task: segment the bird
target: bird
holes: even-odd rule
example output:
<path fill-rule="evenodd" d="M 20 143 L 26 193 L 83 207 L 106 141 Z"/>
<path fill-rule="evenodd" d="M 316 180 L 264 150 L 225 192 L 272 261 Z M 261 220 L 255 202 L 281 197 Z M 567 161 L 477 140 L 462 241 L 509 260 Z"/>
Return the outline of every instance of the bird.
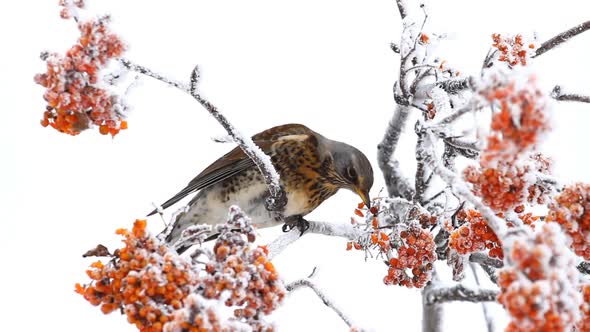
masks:
<path fill-rule="evenodd" d="M 269 156 L 280 177 L 280 184 L 286 196 L 286 203 L 282 208 L 282 220 L 277 214 L 267 210 L 265 202 L 269 194 L 264 179 L 255 163 L 238 146 L 214 162 L 194 178 L 180 191 L 151 212 L 148 216 L 171 206 L 187 196 L 197 192 L 183 212 L 178 214 L 165 240 L 168 244 L 173 244 L 180 239 L 183 230 L 192 225 L 205 224 L 213 225 L 226 222 L 230 205 L 238 205 L 252 220 L 254 225 L 259 228 L 274 226 L 284 222 L 283 230 L 286 231 L 297 225 L 303 233 L 307 221 L 303 218 L 340 189 L 349 189 L 359 196 L 366 206 L 370 208 L 370 199 L 369 192 L 373 184 L 373 170 L 367 157 L 358 149 L 345 143 L 329 139 L 301 124 L 286 124 L 273 127 L 257 134 L 252 137 L 253 142 L 265 153 Z M 176 248 L 179 253 L 187 249 Z"/>

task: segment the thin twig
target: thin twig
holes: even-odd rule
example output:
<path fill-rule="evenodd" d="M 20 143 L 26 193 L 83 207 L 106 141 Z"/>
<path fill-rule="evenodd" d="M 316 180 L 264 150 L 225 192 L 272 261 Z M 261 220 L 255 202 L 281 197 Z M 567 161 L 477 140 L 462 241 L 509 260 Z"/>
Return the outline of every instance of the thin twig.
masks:
<path fill-rule="evenodd" d="M 266 206 L 269 210 L 273 211 L 279 218 L 283 218 L 279 211 L 283 208 L 286 203 L 286 196 L 279 183 L 279 175 L 272 165 L 270 158 L 258 147 L 254 143 L 251 138 L 240 134 L 237 129 L 233 126 L 225 116 L 218 111 L 217 107 L 201 96 L 198 90 L 198 86 L 200 75 L 197 65 L 191 73 L 189 85 L 168 78 L 153 71 L 146 67 L 135 64 L 126 59 L 119 59 L 120 63 L 129 70 L 154 78 L 179 89 L 187 93 L 197 100 L 224 128 L 245 153 L 257 166 L 264 178 L 270 193 Z"/>
<path fill-rule="evenodd" d="M 563 32 L 548 40 L 541 44 L 541 45 L 536 51 L 533 57 L 537 57 L 567 41 L 573 37 L 586 31 L 590 28 L 590 21 L 585 21 L 587 22 L 582 23 Z"/>
<path fill-rule="evenodd" d="M 483 313 L 486 323 L 487 330 L 488 332 L 492 332 L 495 330 L 494 325 L 494 320 L 490 313 L 488 309 L 488 304 L 484 302 L 481 302 L 481 305 Z M 481 285 L 477 271 L 476 266 L 476 264 L 472 263 L 469 264 L 469 265 L 472 272 L 475 280 L 478 287 Z"/>
<path fill-rule="evenodd" d="M 551 93 L 551 97 L 559 101 L 572 101 L 577 102 L 590 103 L 590 96 L 577 94 L 570 94 L 562 93 L 562 89 L 560 85 L 556 85 L 552 91 Z"/>
<path fill-rule="evenodd" d="M 146 67 L 132 63 L 132 62 L 126 59 L 119 59 L 119 61 L 123 66 L 129 70 L 134 71 L 161 81 L 167 84 L 177 88 L 185 92 L 190 93 L 187 85 L 178 81 L 170 79 L 162 75 L 156 73 Z"/>
<path fill-rule="evenodd" d="M 348 316 L 343 313 L 341 309 L 337 307 L 335 303 L 310 280 L 308 279 L 301 279 L 293 282 L 285 286 L 286 290 L 290 292 L 306 287 L 314 291 L 316 295 L 320 298 L 325 305 L 331 309 L 346 323 L 349 328 L 351 328 L 355 326 L 352 321 Z"/>
<path fill-rule="evenodd" d="M 434 127 L 439 126 L 444 126 L 450 124 L 469 112 L 476 111 L 480 109 L 479 107 L 475 107 L 473 103 L 471 102 L 466 105 L 460 109 L 449 115 L 432 125 L 430 126 Z"/>

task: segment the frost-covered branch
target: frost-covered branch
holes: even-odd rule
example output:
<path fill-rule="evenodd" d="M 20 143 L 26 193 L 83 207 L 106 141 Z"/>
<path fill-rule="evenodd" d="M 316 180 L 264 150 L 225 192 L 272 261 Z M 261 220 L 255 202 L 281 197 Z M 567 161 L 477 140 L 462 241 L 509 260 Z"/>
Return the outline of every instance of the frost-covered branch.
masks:
<path fill-rule="evenodd" d="M 125 59 L 119 59 L 119 61 L 123 66 L 129 70 L 148 76 L 167 84 L 177 88 L 186 92 L 188 92 L 188 88 L 186 84 L 175 80 L 170 79 L 164 76 L 154 72 L 150 69 L 146 67 L 133 63 L 129 60 Z"/>
<path fill-rule="evenodd" d="M 423 154 L 419 153 L 423 147 L 424 141 L 425 131 L 416 129 L 417 136 L 415 157 L 417 165 L 416 167 L 415 182 L 415 192 L 413 200 L 416 203 L 422 204 L 424 199 L 424 194 L 427 188 L 427 182 L 425 176 L 425 165 L 424 158 Z M 415 127 L 418 128 L 418 122 Z"/>
<path fill-rule="evenodd" d="M 427 84 L 423 84 L 418 88 L 416 90 L 416 98 L 423 98 L 427 96 L 435 88 L 440 88 L 449 94 L 454 95 L 459 94 L 468 90 L 475 90 L 475 79 L 469 75 L 468 77 L 457 79 L 455 78 Z"/>
<path fill-rule="evenodd" d="M 484 302 L 481 302 L 481 306 L 486 323 L 487 328 L 488 332 L 492 332 L 496 330 L 495 329 L 494 319 L 488 309 L 488 304 Z M 478 287 L 481 285 L 477 271 L 477 265 L 473 263 L 470 263 L 469 265 L 472 272 L 475 280 Z"/>
<path fill-rule="evenodd" d="M 402 174 L 397 161 L 393 157 L 402 131 L 406 124 L 410 109 L 408 106 L 397 105 L 398 106 L 387 128 L 383 139 L 378 146 L 378 161 L 380 169 L 382 170 L 388 192 L 390 197 L 401 197 L 410 201 L 415 193 L 409 182 Z"/>
<path fill-rule="evenodd" d="M 396 0 L 396 2 L 402 21 L 407 16 L 407 12 L 406 5 L 404 0 Z"/>
<path fill-rule="evenodd" d="M 280 236 L 266 246 L 268 252 L 268 256 L 271 260 L 283 251 L 287 246 L 296 241 L 301 237 L 307 234 L 320 234 L 328 236 L 342 237 L 352 241 L 357 239 L 365 233 L 360 229 L 350 224 L 309 221 L 309 227 L 302 235 L 298 229 L 294 229 Z"/>
<path fill-rule="evenodd" d="M 430 305 L 437 303 L 456 301 L 477 302 L 492 301 L 496 301 L 499 291 L 492 289 L 474 289 L 468 288 L 461 284 L 457 284 L 456 286 L 450 287 L 433 288 L 428 291 L 425 297 L 426 303 Z"/>
<path fill-rule="evenodd" d="M 469 261 L 477 264 L 489 266 L 495 268 L 502 268 L 503 264 L 502 260 L 497 259 L 489 257 L 489 255 L 488 254 L 480 253 L 474 253 L 469 256 Z"/>
<path fill-rule="evenodd" d="M 341 309 L 337 307 L 335 303 L 323 292 L 309 279 L 301 279 L 293 282 L 285 286 L 286 290 L 290 292 L 306 287 L 314 291 L 316 295 L 320 298 L 325 305 L 330 308 L 351 328 L 355 327 L 351 320 L 348 316 L 343 313 Z"/>
<path fill-rule="evenodd" d="M 462 92 L 466 90 L 473 90 L 475 85 L 473 77 L 469 76 L 464 78 L 458 79 L 452 79 L 439 82 L 435 83 L 436 86 L 439 87 L 449 94 L 457 94 Z"/>
<path fill-rule="evenodd" d="M 272 164 L 269 157 L 257 146 L 254 143 L 250 137 L 242 135 L 229 121 L 223 114 L 218 111 L 217 107 L 204 98 L 198 91 L 198 85 L 200 76 L 198 66 L 195 67 L 191 73 L 189 85 L 168 78 L 162 75 L 158 74 L 146 67 L 135 64 L 126 59 L 120 59 L 120 63 L 129 70 L 137 72 L 156 79 L 181 90 L 190 95 L 198 101 L 223 127 L 244 152 L 257 166 L 264 178 L 270 193 L 266 206 L 268 210 L 277 212 L 283 208 L 286 203 L 286 196 L 279 183 L 279 176 Z"/>
<path fill-rule="evenodd" d="M 431 125 L 432 127 L 439 126 L 443 126 L 448 125 L 452 123 L 462 116 L 470 112 L 478 110 L 476 106 L 475 108 L 473 103 L 468 103 L 468 104 L 458 110 L 447 116 L 439 121 L 437 121 L 435 125 Z"/>
<path fill-rule="evenodd" d="M 590 262 L 581 262 L 577 267 L 578 271 L 579 271 L 584 274 L 589 275 L 590 275 Z"/>
<path fill-rule="evenodd" d="M 559 101 L 572 101 L 577 102 L 590 103 L 590 96 L 577 94 L 571 94 L 563 93 L 562 90 L 561 86 L 557 85 L 556 85 L 552 91 L 551 93 L 551 97 Z"/>
<path fill-rule="evenodd" d="M 422 332 L 438 332 L 442 331 L 442 324 L 443 308 L 440 303 L 428 303 L 427 296 L 428 292 L 435 288 L 440 281 L 437 275 L 436 269 L 433 269 L 432 279 L 428 285 L 421 291 L 422 299 Z"/>
<path fill-rule="evenodd" d="M 550 39 L 541 44 L 541 45 L 536 51 L 533 57 L 537 57 L 567 41 L 573 37 L 586 31 L 590 28 L 590 20 L 585 22 L 565 31 Z"/>

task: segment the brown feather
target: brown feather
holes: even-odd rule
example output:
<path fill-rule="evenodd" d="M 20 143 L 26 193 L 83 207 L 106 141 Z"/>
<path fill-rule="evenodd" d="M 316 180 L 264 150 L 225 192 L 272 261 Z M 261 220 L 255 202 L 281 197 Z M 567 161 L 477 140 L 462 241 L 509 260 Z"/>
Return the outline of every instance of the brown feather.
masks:
<path fill-rule="evenodd" d="M 254 163 L 239 146 L 232 150 L 214 162 L 189 182 L 189 184 L 179 192 L 160 206 L 164 209 L 174 204 L 190 194 L 202 189 L 220 182 L 256 165 Z M 252 139 L 257 146 L 261 148 L 263 152 L 273 157 L 275 153 L 281 146 L 290 144 L 291 139 L 281 140 L 282 137 L 292 136 L 295 140 L 301 140 L 302 137 L 295 137 L 300 135 L 315 138 L 315 145 L 317 146 L 317 134 L 305 126 L 298 124 L 286 124 L 265 130 L 253 136 Z M 154 209 L 148 216 L 155 214 L 158 209 Z M 280 173 L 282 171 L 276 170 Z"/>

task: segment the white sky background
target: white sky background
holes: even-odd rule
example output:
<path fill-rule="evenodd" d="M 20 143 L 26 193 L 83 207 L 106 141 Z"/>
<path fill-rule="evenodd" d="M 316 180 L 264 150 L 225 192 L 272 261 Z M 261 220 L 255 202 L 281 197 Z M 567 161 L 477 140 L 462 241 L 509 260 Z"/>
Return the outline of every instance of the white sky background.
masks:
<path fill-rule="evenodd" d="M 131 227 L 133 220 L 152 210 L 151 202 L 161 203 L 182 188 L 190 179 L 232 146 L 213 143 L 209 138 L 226 133 L 190 96 L 145 77 L 127 98 L 133 109 L 129 116 L 129 130 L 121 132 L 114 140 L 92 130 L 73 138 L 39 126 L 45 104 L 42 98 L 43 88 L 33 83 L 34 74 L 45 70 L 37 55 L 43 50 L 63 52 L 74 43 L 77 33 L 73 22 L 59 19 L 57 1 L 10 1 L 0 13 L 2 48 L 0 66 L 2 99 L 0 197 L 4 220 L 0 238 L 0 291 L 5 330 L 135 331 L 122 315 L 103 315 L 74 292 L 74 283 L 88 281 L 84 271 L 92 259 L 81 259 L 81 253 L 100 242 L 113 249 L 121 243 L 113 231 L 120 227 Z M 384 186 L 376 161 L 376 148 L 394 108 L 392 87 L 400 59 L 389 50 L 389 42 L 399 40 L 401 22 L 393 0 L 205 1 L 139 1 L 87 0 L 94 13 L 112 13 L 113 29 L 131 45 L 125 57 L 177 79 L 187 79 L 195 63 L 202 67 L 201 91 L 244 133 L 252 134 L 277 124 L 300 122 L 332 139 L 348 142 L 368 154 L 377 175 L 372 196 Z M 345 240 L 306 235 L 273 261 L 286 282 L 307 276 L 315 266 L 320 267 L 315 280 L 358 325 L 378 331 L 419 331 L 421 310 L 419 291 L 382 285 L 386 267 L 379 261 L 364 261 L 362 252 L 345 252 Z M 538 32 L 541 41 L 590 18 L 590 2 L 583 0 L 542 1 L 524 0 L 450 0 L 432 2 L 428 8 L 432 23 L 453 38 L 440 46 L 440 55 L 464 74 L 476 74 L 491 42 L 491 32 Z M 556 159 L 557 176 L 568 181 L 587 181 L 590 106 L 581 104 L 559 104 L 554 107 L 555 129 L 544 148 Z M 590 32 L 541 57 L 535 67 L 546 91 L 558 82 L 567 90 L 590 94 L 589 62 L 590 36 Z M 347 330 L 344 324 L 311 291 L 303 290 L 288 297 L 274 316 L 280 331 L 319 330 Z M 340 192 L 308 216 L 312 220 L 348 222 L 359 199 L 349 192 Z M 449 305 L 446 331 L 484 331 L 479 305 Z M 402 140 L 398 155 L 410 175 L 415 141 Z M 271 241 L 281 232 L 278 228 L 262 231 L 261 243 Z M 158 217 L 150 219 L 149 226 L 155 233 L 163 227 Z"/>

